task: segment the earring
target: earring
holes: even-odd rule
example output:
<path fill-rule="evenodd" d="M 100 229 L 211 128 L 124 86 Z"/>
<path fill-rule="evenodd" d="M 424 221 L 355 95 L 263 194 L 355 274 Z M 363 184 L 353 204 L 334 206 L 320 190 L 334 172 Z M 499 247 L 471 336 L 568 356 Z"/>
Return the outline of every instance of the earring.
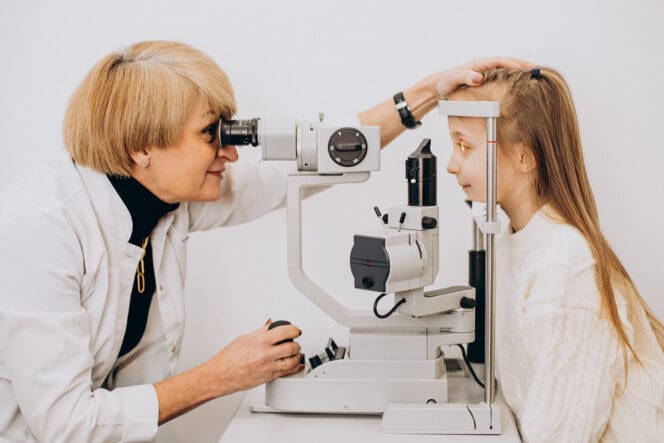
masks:
<path fill-rule="evenodd" d="M 140 167 L 145 168 L 147 168 L 149 166 L 149 162 L 146 160 L 142 160 L 140 163 Z"/>

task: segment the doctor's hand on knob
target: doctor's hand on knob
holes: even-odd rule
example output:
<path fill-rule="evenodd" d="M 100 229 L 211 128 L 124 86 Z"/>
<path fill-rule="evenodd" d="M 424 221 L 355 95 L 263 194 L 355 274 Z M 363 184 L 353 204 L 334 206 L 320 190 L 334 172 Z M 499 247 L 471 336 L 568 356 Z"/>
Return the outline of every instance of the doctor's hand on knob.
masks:
<path fill-rule="evenodd" d="M 287 322 L 273 322 L 280 327 L 271 327 L 272 323 L 269 319 L 262 328 L 238 337 L 225 347 L 205 364 L 210 373 L 217 396 L 225 395 L 233 392 L 249 389 L 283 376 L 294 374 L 302 370 L 305 366 L 301 364 L 300 345 L 293 340 L 301 335 L 301 330 Z"/>

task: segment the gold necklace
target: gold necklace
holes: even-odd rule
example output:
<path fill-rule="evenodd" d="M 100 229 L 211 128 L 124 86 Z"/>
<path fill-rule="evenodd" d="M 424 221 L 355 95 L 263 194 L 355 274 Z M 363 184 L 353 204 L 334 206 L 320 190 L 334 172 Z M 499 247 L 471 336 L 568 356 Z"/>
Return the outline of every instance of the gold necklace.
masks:
<path fill-rule="evenodd" d="M 145 270 L 144 259 L 146 252 L 146 248 L 149 240 L 149 236 L 143 240 L 142 245 L 143 253 L 140 259 L 137 269 L 136 280 L 137 286 L 137 290 L 139 294 L 143 294 L 145 290 L 145 274 L 144 276 Z"/>

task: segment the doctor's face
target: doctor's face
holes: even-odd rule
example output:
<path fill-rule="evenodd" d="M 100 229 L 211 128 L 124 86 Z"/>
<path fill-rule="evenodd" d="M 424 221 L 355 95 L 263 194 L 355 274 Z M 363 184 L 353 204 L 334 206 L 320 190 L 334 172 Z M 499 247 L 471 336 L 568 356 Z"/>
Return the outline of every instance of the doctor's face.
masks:
<path fill-rule="evenodd" d="M 192 113 L 184 127 L 180 140 L 173 146 L 166 148 L 150 150 L 151 154 L 149 165 L 144 172 L 148 174 L 147 187 L 161 199 L 168 202 L 195 201 L 213 201 L 219 199 L 221 195 L 221 182 L 224 178 L 226 164 L 238 160 L 238 154 L 235 146 L 229 145 L 221 146 L 217 133 L 219 118 L 218 114 L 206 106 L 200 105 Z"/>

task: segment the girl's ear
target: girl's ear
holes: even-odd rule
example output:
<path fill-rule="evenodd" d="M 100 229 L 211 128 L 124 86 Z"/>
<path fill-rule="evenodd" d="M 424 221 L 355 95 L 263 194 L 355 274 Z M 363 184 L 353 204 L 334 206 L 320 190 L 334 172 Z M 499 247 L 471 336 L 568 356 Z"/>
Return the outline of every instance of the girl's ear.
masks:
<path fill-rule="evenodd" d="M 537 166 L 537 163 L 534 155 L 532 149 L 522 143 L 518 143 L 515 148 L 517 169 L 521 172 L 525 174 L 529 174 L 535 170 Z"/>

